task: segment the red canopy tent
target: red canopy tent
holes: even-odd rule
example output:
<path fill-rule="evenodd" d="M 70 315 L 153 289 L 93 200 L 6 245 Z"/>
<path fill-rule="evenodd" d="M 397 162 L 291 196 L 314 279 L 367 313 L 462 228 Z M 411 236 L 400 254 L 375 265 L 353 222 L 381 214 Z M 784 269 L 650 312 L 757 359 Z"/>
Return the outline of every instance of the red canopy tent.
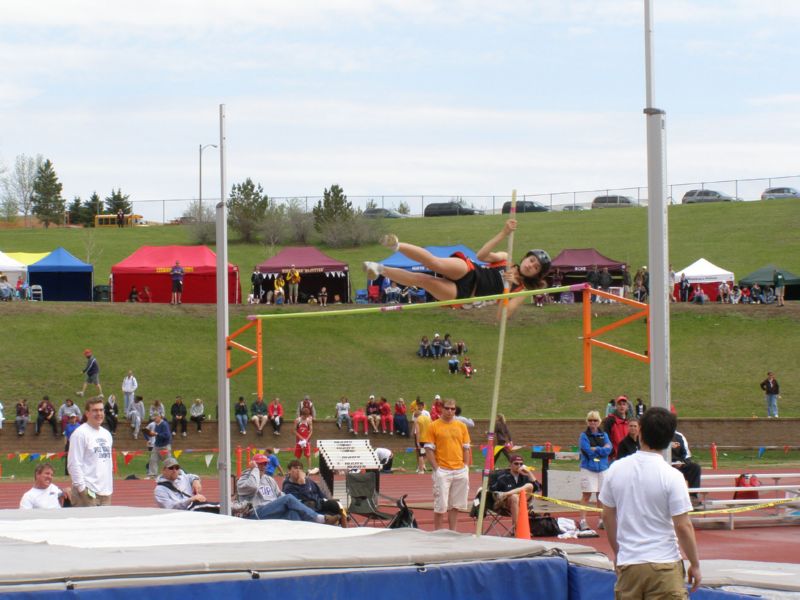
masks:
<path fill-rule="evenodd" d="M 625 263 L 608 258 L 592 248 L 584 249 L 565 249 L 551 262 L 551 274 L 557 268 L 563 276 L 563 284 L 569 284 L 585 282 L 589 271 L 595 264 L 600 271 L 606 266 L 613 278 L 620 280 L 625 268 Z"/>
<path fill-rule="evenodd" d="M 270 286 L 279 273 L 285 275 L 293 265 L 301 275 L 299 287 L 300 302 L 305 302 L 309 295 L 317 296 L 322 286 L 327 288 L 329 303 L 333 304 L 335 295 L 339 295 L 341 302 L 346 303 L 350 301 L 350 287 L 349 268 L 347 264 L 327 256 L 315 247 L 286 247 L 276 255 L 261 263 L 256 268 L 265 275 Z"/>
<path fill-rule="evenodd" d="M 126 302 L 133 285 L 141 292 L 148 285 L 152 297 L 151 302 L 162 303 L 169 303 L 171 299 L 171 283 L 170 270 L 178 260 L 185 271 L 182 303 L 216 303 L 216 254 L 205 246 L 143 246 L 127 258 L 113 266 L 111 270 L 112 294 L 112 302 Z M 239 271 L 236 265 L 228 264 L 228 299 L 231 304 L 238 304 L 241 300 L 241 287 L 239 279 Z"/>

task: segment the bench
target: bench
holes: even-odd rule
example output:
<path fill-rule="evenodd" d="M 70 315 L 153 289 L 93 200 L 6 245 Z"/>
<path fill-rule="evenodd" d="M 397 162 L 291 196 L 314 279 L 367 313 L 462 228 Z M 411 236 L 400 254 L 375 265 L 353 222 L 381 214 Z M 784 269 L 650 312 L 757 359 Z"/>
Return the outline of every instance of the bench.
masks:
<path fill-rule="evenodd" d="M 800 479 L 800 473 L 751 473 L 751 475 L 755 475 L 760 481 L 765 481 L 769 479 L 773 480 L 774 485 L 778 485 L 781 479 Z M 722 474 L 708 474 L 702 473 L 702 481 L 719 481 L 728 479 L 732 479 L 734 480 L 740 476 L 740 473 Z"/>
<path fill-rule="evenodd" d="M 742 499 L 707 499 L 708 494 L 717 493 L 733 493 L 745 491 L 772 492 L 785 492 L 788 498 L 792 492 L 798 495 L 798 503 L 800 503 L 800 484 L 786 484 L 784 485 L 764 485 L 756 487 L 745 487 L 727 486 L 711 487 L 689 488 L 690 493 L 696 494 L 700 497 L 703 507 L 710 510 L 717 508 L 731 508 L 765 503 L 786 499 L 777 497 Z M 728 513 L 728 528 L 733 531 L 735 513 Z M 795 474 L 774 474 L 789 477 L 795 477 Z M 776 508 L 773 518 L 781 516 Z M 717 478 L 721 479 L 730 476 L 726 475 Z"/>

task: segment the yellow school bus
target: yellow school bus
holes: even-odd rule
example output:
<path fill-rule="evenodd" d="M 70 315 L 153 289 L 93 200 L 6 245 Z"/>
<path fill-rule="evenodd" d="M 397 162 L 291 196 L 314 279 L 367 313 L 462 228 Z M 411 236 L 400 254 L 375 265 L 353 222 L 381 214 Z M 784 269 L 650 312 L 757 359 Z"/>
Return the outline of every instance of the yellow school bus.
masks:
<path fill-rule="evenodd" d="M 95 227 L 99 228 L 104 227 L 117 227 L 117 218 L 116 214 L 103 214 L 101 215 L 96 215 L 94 219 Z M 129 227 L 142 225 L 146 224 L 142 215 L 131 214 L 129 215 L 125 215 L 125 226 Z"/>

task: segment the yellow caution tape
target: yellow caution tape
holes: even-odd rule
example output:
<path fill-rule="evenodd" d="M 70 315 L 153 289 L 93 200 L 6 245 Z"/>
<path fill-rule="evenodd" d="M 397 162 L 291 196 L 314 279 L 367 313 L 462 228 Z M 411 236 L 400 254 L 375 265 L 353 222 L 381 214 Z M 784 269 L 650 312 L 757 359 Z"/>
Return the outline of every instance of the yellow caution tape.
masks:
<path fill-rule="evenodd" d="M 554 504 L 581 511 L 594 512 L 602 512 L 602 509 L 595 506 L 588 506 L 577 503 L 556 499 L 537 494 L 533 494 L 533 498 L 545 501 Z"/>

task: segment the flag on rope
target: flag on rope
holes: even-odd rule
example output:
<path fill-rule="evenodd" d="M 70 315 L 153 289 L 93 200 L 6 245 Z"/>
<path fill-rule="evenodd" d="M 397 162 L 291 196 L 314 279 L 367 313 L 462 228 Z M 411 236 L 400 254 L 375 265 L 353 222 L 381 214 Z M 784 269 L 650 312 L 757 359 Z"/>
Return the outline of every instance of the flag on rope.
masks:
<path fill-rule="evenodd" d="M 760 460 L 763 456 L 765 452 L 766 448 L 764 447 L 760 447 L 758 450 L 758 457 Z"/>
<path fill-rule="evenodd" d="M 7 455 L 7 459 L 10 460 L 11 460 L 15 457 L 15 453 L 8 453 Z"/>
<path fill-rule="evenodd" d="M 127 466 L 133 460 L 134 456 L 134 454 L 130 452 L 125 452 L 124 455 L 124 464 Z"/>
<path fill-rule="evenodd" d="M 25 462 L 23 461 L 27 460 L 30 455 L 29 453 L 20 453 L 18 454 L 20 463 Z"/>
<path fill-rule="evenodd" d="M 159 454 L 161 458 L 165 458 L 169 455 L 169 451 L 167 450 L 161 450 L 160 449 Z"/>
<path fill-rule="evenodd" d="M 40 460 L 41 454 L 39 453 L 31 453 L 29 457 L 29 461 L 32 462 L 37 461 L 35 460 Z"/>
<path fill-rule="evenodd" d="M 533 451 L 536 452 L 544 452 L 545 450 L 544 446 L 543 446 L 535 445 L 537 446 L 533 446 Z"/>
<path fill-rule="evenodd" d="M 178 460 L 183 452 L 183 450 L 177 450 L 173 452 L 174 457 Z"/>
<path fill-rule="evenodd" d="M 57 458 L 60 459 L 64 458 L 67 454 L 68 453 L 64 451 L 57 453 Z"/>
<path fill-rule="evenodd" d="M 214 455 L 212 454 L 206 454 L 204 457 L 207 469 L 209 466 L 210 468 L 210 465 Z"/>
<path fill-rule="evenodd" d="M 557 453 L 561 451 L 561 446 L 555 446 L 554 444 L 553 448 L 553 452 L 555 452 Z"/>
<path fill-rule="evenodd" d="M 46 454 L 46 459 L 48 460 L 57 454 L 55 453 L 49 452 L 47 453 Z"/>

